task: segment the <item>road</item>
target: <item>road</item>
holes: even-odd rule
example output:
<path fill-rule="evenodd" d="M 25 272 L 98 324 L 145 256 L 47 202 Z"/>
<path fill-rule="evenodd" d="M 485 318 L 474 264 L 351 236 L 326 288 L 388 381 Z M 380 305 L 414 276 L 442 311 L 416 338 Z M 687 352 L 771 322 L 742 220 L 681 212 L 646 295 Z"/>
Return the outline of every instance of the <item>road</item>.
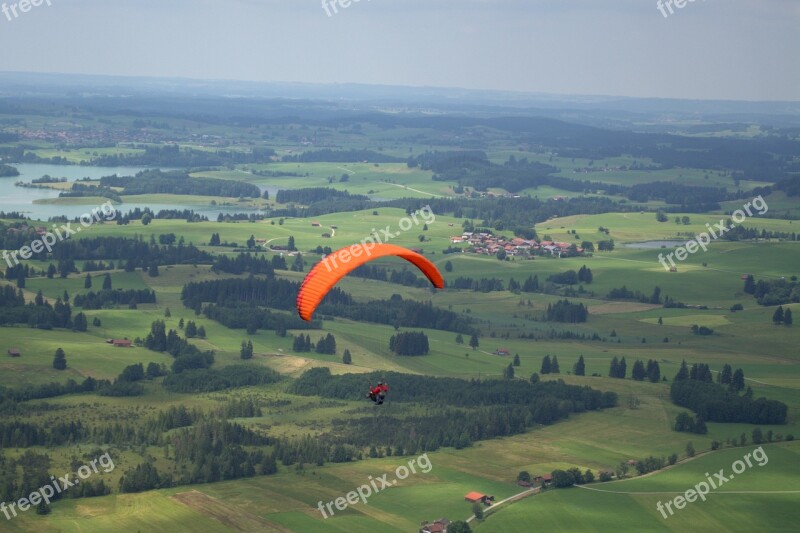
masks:
<path fill-rule="evenodd" d="M 540 492 L 540 487 L 533 487 L 535 488 L 528 489 L 522 492 L 500 501 L 495 503 L 486 509 L 493 511 L 498 507 L 508 502 L 515 501 Z M 475 515 L 472 516 L 465 521 L 468 523 L 475 519 Z"/>

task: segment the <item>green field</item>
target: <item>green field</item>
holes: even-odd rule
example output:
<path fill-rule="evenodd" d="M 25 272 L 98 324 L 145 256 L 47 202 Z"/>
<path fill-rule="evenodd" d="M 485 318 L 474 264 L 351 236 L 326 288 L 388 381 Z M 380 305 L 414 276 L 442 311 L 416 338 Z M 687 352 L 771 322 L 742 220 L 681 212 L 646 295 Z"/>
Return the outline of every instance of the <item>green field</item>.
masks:
<path fill-rule="evenodd" d="M 272 326 L 254 332 L 229 328 L 183 305 L 182 288 L 189 282 L 248 276 L 215 272 L 206 264 L 161 265 L 157 278 L 140 269 L 125 273 L 121 259 L 109 273 L 115 289 L 150 289 L 156 292 L 156 304 L 114 305 L 87 311 L 73 305 L 76 296 L 100 289 L 105 272 L 91 272 L 92 289 L 85 288 L 85 272 L 62 277 L 28 276 L 21 294 L 32 303 L 39 292 L 50 303 L 69 296 L 73 316 L 83 310 L 89 321 L 88 331 L 34 329 L 23 324 L 0 326 L 0 389 L 31 390 L 50 383 L 117 378 L 125 368 L 136 363 L 172 365 L 173 356 L 141 347 L 114 348 L 107 339 L 144 339 L 156 319 L 185 336 L 178 323 L 192 321 L 206 329 L 206 338 L 189 340 L 197 349 L 214 351 L 214 369 L 240 364 L 277 370 L 280 382 L 194 394 L 169 392 L 158 378 L 144 380 L 142 396 L 112 397 L 85 392 L 0 405 L 0 424 L 24 422 L 43 428 L 67 421 L 81 421 L 89 435 L 82 440 L 27 447 L 0 446 L 0 458 L 22 459 L 27 450 L 49 455 L 51 472 L 69 472 L 76 461 L 102 451 L 115 457 L 116 470 L 98 475 L 114 491 L 107 496 L 58 500 L 47 517 L 30 512 L 0 524 L 0 531 L 60 532 L 153 531 L 405 532 L 418 530 L 423 520 L 466 520 L 473 512 L 463 495 L 475 490 L 503 500 L 524 491 L 516 482 L 520 470 L 539 475 L 574 467 L 599 473 L 648 456 L 678 456 L 677 465 L 643 476 L 571 488 L 545 491 L 493 509 L 486 519 L 471 521 L 475 532 L 580 531 L 795 531 L 800 517 L 800 446 L 788 436 L 800 437 L 800 326 L 773 325 L 776 306 L 763 306 L 744 290 L 743 275 L 752 274 L 756 280 L 791 280 L 800 274 L 800 242 L 788 239 L 715 240 L 668 272 L 658 260 L 744 204 L 745 199 L 721 203 L 722 210 L 699 214 L 668 212 L 668 222 L 658 222 L 653 209 L 669 206 L 661 200 L 623 205 L 615 212 L 554 217 L 534 225 L 539 239 L 576 243 L 614 239 L 616 249 L 563 259 L 546 255 L 500 261 L 493 255 L 445 253 L 468 221 L 479 227 L 490 225 L 472 205 L 427 217 L 394 207 L 239 222 L 167 220 L 98 223 L 73 238 L 124 237 L 150 241 L 169 233 L 210 253 L 234 256 L 245 250 L 250 236 L 262 243 L 250 252 L 271 258 L 282 254 L 292 266 L 295 254 L 270 249 L 294 241 L 305 264 L 303 271 L 277 270 L 276 277 L 300 283 L 320 257 L 319 248 L 340 249 L 389 230 L 392 244 L 419 249 L 442 270 L 447 287 L 439 290 L 348 276 L 337 285 L 358 303 L 401 297 L 451 311 L 472 324 L 480 345 L 470 348 L 470 336 L 438 329 L 324 317 L 318 330 L 288 329 L 282 337 Z M 235 422 L 271 440 L 244 449 L 273 452 L 282 440 L 324 441 L 343 429 L 342 421 L 383 417 L 418 436 L 416 417 L 428 416 L 442 406 L 388 401 L 379 408 L 363 401 L 291 394 L 292 381 L 307 370 L 325 366 L 335 375 L 392 372 L 470 380 L 500 379 L 510 366 L 518 381 L 540 372 L 544 355 L 557 358 L 561 372 L 538 377 L 618 394 L 618 406 L 591 412 L 576 412 L 548 426 L 526 424 L 526 432 L 429 452 L 431 472 L 418 473 L 326 519 L 318 507 L 416 458 L 417 454 L 370 457 L 369 446 L 354 445 L 360 455 L 348 462 L 278 463 L 278 473 L 121 494 L 121 478 L 146 461 L 169 475 L 180 476 L 181 425 L 161 432 L 156 444 L 139 442 L 165 410 L 181 406 Z M 436 128 L 384 127 L 368 121 L 357 126 L 255 123 L 251 128 L 175 116 L 161 119 L 153 130 L 192 133 L 175 142 L 184 150 L 249 152 L 256 145 L 276 150 L 258 163 L 195 168 L 191 176 L 250 182 L 270 191 L 270 200 L 166 194 L 123 196 L 124 204 L 177 205 L 192 209 L 219 207 L 225 212 L 307 207 L 276 204 L 277 190 L 325 186 L 382 201 L 410 198 L 422 205 L 437 198 L 462 203 L 457 181 L 433 181 L 434 173 L 401 163 L 294 163 L 280 158 L 331 146 L 338 150 L 366 149 L 398 157 L 483 146 L 492 162 L 502 165 L 512 156 L 559 167 L 558 177 L 628 186 L 663 181 L 736 191 L 769 185 L 759 181 L 734 181 L 732 172 L 697 168 L 638 170 L 656 162 L 627 155 L 594 160 L 559 156 L 557 151 L 486 126 L 455 133 Z M 665 519 L 656 508 L 753 450 L 753 424 L 707 422 L 707 435 L 674 432 L 674 418 L 685 410 L 670 401 L 670 384 L 683 362 L 709 364 L 715 378 L 726 364 L 741 370 L 754 395 L 788 404 L 787 424 L 758 426 L 775 441 L 763 445 L 769 464 L 751 467 L 712 495 Z M 26 146 L 27 153 L 81 163 L 105 155 L 144 154 L 149 143 L 119 143 L 112 147 L 78 147 L 37 140 Z M 799 229 L 797 199 L 776 190 L 766 197 L 771 218 L 748 217 L 744 227 L 791 234 Z M 541 287 L 536 292 L 455 290 L 459 278 L 500 280 L 505 288 L 535 275 Z M 392 335 L 410 330 L 425 332 L 431 349 L 425 356 L 397 356 L 388 347 Z M 588 307 L 588 321 L 579 323 L 547 321 L 547 308 L 565 298 Z M 82 129 L 136 128 L 137 114 L 98 119 L 73 114 L 74 125 Z M 314 343 L 329 332 L 337 339 L 335 355 L 293 351 L 294 336 L 307 333 Z M 604 196 L 540 185 L 517 191 L 523 196 L 572 199 Z M 663 380 L 653 383 L 629 378 L 636 360 L 658 362 Z M 592 271 L 592 282 L 563 287 L 549 277 L 586 266 Z M 225 414 L 232 403 L 246 400 L 263 408 L 259 415 L 236 417 Z M 4 114 L 29 128 L 55 128 L 47 116 Z M 764 133 L 756 126 L 713 131 L 715 137 L 751 138 Z M 36 200 L 54 205 L 98 205 L 105 197 Z M 374 265 L 416 273 L 410 264 L 398 258 L 382 258 Z M 607 377 L 613 358 L 627 360 L 627 379 Z M 610 291 L 624 287 L 641 295 L 641 299 L 609 299 Z M 52 368 L 56 349 L 66 352 L 67 370 Z M 254 358 L 242 362 L 240 348 L 252 341 Z M 20 438 L 18 429 L 0 432 L 0 439 Z M 43 272 L 51 260 L 24 263 Z M 209 246 L 213 233 L 232 246 Z M 712 335 L 693 334 L 694 324 L 712 329 Z M 585 375 L 574 375 L 579 356 L 585 360 Z M 509 223 L 495 233 L 513 237 Z M 352 364 L 342 362 L 345 348 L 352 354 Z M 799 314 L 800 302 L 782 306 Z M 135 428 L 130 434 L 115 433 L 116 427 Z M 650 241 L 667 241 L 663 246 L 641 247 Z M 0 284 L 17 288 L 13 279 L 1 279 Z M 666 296 L 681 306 L 664 307 Z M 297 175 L 259 176 L 257 172 Z M 689 458 L 689 441 L 698 453 Z M 13 347 L 21 357 L 5 356 Z"/>
<path fill-rule="evenodd" d="M 800 514 L 795 503 L 800 492 L 799 445 L 787 444 L 762 446 L 768 460 L 762 467 L 754 459 L 739 477 L 732 473 L 732 464 L 754 449 L 751 445 L 707 454 L 646 478 L 549 491 L 512 504 L 485 519 L 474 530 L 478 532 L 524 532 L 526 517 L 535 516 L 539 527 L 560 530 L 605 531 L 633 530 L 642 531 L 684 531 L 688 530 L 731 531 L 768 528 L 775 531 L 793 531 Z M 716 483 L 720 480 L 713 475 L 724 468 L 723 476 L 729 481 L 710 493 L 705 501 L 696 498 L 682 509 L 672 508 L 674 515 L 663 504 L 705 481 L 709 472 Z M 613 518 L 608 516 L 608 509 L 625 509 Z M 664 510 L 663 515 L 656 507 L 660 501 Z M 736 469 L 740 470 L 748 464 L 743 462 Z"/>

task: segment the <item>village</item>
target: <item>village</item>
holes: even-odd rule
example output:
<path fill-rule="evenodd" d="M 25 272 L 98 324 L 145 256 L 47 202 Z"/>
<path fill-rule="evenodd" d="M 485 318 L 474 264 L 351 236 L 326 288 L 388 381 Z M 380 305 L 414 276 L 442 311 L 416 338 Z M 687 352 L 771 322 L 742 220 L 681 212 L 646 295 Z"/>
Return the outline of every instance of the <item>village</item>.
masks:
<path fill-rule="evenodd" d="M 557 242 L 546 240 L 539 242 L 535 240 L 516 237 L 509 239 L 501 235 L 497 236 L 487 232 L 465 232 L 461 235 L 450 237 L 451 244 L 468 244 L 469 246 L 463 252 L 485 255 L 493 255 L 501 258 L 518 256 L 532 259 L 536 255 L 549 255 L 559 257 L 572 257 L 584 254 L 584 249 L 573 243 Z"/>

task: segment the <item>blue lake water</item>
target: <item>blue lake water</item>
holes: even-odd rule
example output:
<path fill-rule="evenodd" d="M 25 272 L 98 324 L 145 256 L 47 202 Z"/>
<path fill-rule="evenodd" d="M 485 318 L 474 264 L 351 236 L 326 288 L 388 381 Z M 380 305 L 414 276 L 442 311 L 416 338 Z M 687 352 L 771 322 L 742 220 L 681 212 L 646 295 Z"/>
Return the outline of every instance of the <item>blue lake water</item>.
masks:
<path fill-rule="evenodd" d="M 95 205 L 67 205 L 37 204 L 33 203 L 36 199 L 57 198 L 60 191 L 49 189 L 37 189 L 18 187 L 14 185 L 17 181 L 28 182 L 46 175 L 58 178 L 66 177 L 70 182 L 86 177 L 94 179 L 116 174 L 123 175 L 132 175 L 147 169 L 140 167 L 112 167 L 70 166 L 26 163 L 11 165 L 18 169 L 21 176 L 0 178 L 0 211 L 7 212 L 15 211 L 20 212 L 33 219 L 44 220 L 54 216 L 77 217 L 90 211 Z M 115 206 L 123 213 L 136 208 L 148 207 L 156 212 L 162 209 L 190 209 L 215 221 L 219 213 L 260 212 L 230 206 L 190 205 L 177 203 L 161 204 L 126 203 Z"/>

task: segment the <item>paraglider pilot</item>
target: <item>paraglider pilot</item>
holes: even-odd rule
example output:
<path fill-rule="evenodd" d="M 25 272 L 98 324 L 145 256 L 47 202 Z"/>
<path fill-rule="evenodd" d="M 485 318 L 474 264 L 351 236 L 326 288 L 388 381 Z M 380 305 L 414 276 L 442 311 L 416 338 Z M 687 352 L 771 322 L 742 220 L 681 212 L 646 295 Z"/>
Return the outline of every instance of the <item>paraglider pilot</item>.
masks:
<path fill-rule="evenodd" d="M 381 405 L 384 401 L 386 394 L 388 391 L 388 387 L 383 381 L 379 381 L 376 387 L 370 387 L 370 391 L 367 397 L 377 405 Z"/>

